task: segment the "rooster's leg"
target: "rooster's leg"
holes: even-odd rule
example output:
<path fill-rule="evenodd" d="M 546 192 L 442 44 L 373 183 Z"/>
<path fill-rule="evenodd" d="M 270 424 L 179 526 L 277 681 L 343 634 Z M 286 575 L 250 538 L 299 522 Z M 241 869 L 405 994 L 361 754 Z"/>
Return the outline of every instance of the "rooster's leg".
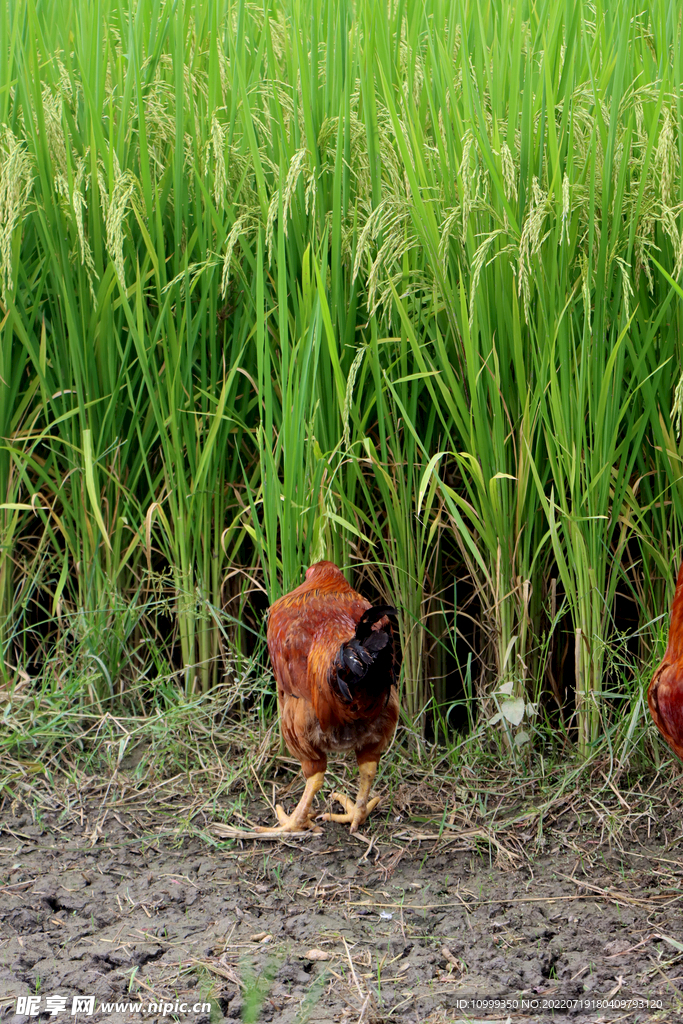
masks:
<path fill-rule="evenodd" d="M 368 761 L 359 765 L 360 784 L 357 798 L 355 803 L 346 795 L 335 792 L 331 794 L 331 799 L 335 800 L 347 809 L 345 814 L 326 813 L 321 816 L 323 820 L 344 823 L 350 823 L 350 832 L 355 833 L 379 802 L 381 798 L 375 797 L 368 801 L 369 794 L 377 771 L 377 761 Z"/>
<path fill-rule="evenodd" d="M 262 833 L 283 833 L 311 830 L 318 833 L 323 830 L 315 825 L 310 815 L 311 807 L 314 798 L 318 791 L 322 788 L 324 780 L 324 772 L 319 772 L 307 778 L 304 792 L 298 804 L 291 815 L 287 815 L 281 805 L 276 805 L 276 811 L 280 824 L 273 827 L 260 827 L 255 830 Z"/>

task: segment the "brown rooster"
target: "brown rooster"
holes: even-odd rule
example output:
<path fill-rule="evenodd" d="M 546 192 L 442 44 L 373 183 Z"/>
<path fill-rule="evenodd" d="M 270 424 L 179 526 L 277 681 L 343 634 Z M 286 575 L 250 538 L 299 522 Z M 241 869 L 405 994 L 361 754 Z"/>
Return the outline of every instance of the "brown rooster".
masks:
<path fill-rule="evenodd" d="M 292 832 L 316 828 L 310 812 L 315 795 L 322 788 L 329 752 L 355 750 L 361 778 L 356 803 L 342 793 L 331 794 L 345 808 L 345 814 L 324 814 L 321 819 L 350 823 L 350 830 L 355 833 L 379 801 L 379 797 L 368 800 L 380 756 L 390 742 L 396 727 L 399 711 L 396 683 L 399 660 L 399 644 L 396 627 L 396 610 L 388 606 L 374 607 L 352 589 L 337 566 L 328 561 L 320 561 L 307 569 L 305 582 L 270 606 L 267 640 L 276 680 L 282 734 L 291 753 L 300 760 L 306 781 L 305 791 L 290 817 L 279 804 L 276 808 L 280 826 L 259 831 Z"/>
<path fill-rule="evenodd" d="M 683 562 L 679 571 L 672 608 L 667 647 L 662 661 L 653 675 L 648 691 L 648 703 L 653 720 L 663 737 L 677 755 L 683 760 Z"/>

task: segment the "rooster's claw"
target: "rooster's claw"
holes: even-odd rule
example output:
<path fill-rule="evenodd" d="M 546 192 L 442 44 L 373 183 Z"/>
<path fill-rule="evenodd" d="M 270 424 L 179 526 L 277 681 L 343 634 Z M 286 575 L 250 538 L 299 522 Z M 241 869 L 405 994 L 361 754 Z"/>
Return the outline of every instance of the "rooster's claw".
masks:
<path fill-rule="evenodd" d="M 368 816 L 380 802 L 380 797 L 374 797 L 364 805 L 355 802 L 345 794 L 334 792 L 330 795 L 330 799 L 337 801 L 345 808 L 345 814 L 326 812 L 320 816 L 322 820 L 343 823 L 351 823 L 350 831 L 355 833 L 366 820 Z"/>

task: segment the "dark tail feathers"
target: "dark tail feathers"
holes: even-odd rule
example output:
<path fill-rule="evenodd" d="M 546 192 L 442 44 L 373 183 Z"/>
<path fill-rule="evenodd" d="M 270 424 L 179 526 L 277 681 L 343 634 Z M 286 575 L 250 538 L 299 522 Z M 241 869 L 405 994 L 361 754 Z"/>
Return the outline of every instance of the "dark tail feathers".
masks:
<path fill-rule="evenodd" d="M 336 688 L 345 704 L 354 701 L 353 691 L 362 681 L 365 689 L 379 692 L 386 689 L 388 695 L 391 684 L 395 682 L 399 660 L 397 656 L 398 640 L 394 627 L 397 623 L 397 611 L 393 606 L 373 606 L 365 612 L 357 624 L 355 637 L 343 644 L 338 651 L 334 664 L 336 672 Z M 373 630 L 372 626 L 385 616 L 392 620 L 388 627 Z"/>

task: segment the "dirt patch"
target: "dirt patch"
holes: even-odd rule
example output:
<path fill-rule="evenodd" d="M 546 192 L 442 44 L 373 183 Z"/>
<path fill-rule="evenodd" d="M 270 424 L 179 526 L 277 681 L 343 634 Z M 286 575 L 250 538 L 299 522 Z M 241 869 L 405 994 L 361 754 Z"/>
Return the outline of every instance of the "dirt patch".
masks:
<path fill-rule="evenodd" d="M 463 1020 L 536 1021 L 681 1020 L 683 977 L 683 864 L 680 811 L 671 810 L 665 821 L 637 820 L 629 841 L 608 842 L 596 816 L 592 830 L 566 806 L 540 841 L 537 830 L 518 820 L 507 836 L 484 828 L 382 814 L 356 838 L 343 825 L 327 824 L 321 836 L 216 845 L 207 823 L 204 833 L 183 836 L 177 822 L 190 817 L 187 802 L 168 800 L 160 814 L 136 809 L 135 799 L 121 794 L 103 810 L 103 800 L 61 801 L 62 811 L 29 812 L 25 805 L 3 808 L 0 838 L 0 1011 L 14 1024 L 32 1019 L 17 1012 L 17 997 L 39 996 L 37 1019 L 127 1022 L 141 1020 L 316 1022 L 451 1022 Z M 74 996 L 94 997 L 93 1013 L 71 1014 Z M 268 815 L 263 804 L 254 813 L 265 821 Z"/>

